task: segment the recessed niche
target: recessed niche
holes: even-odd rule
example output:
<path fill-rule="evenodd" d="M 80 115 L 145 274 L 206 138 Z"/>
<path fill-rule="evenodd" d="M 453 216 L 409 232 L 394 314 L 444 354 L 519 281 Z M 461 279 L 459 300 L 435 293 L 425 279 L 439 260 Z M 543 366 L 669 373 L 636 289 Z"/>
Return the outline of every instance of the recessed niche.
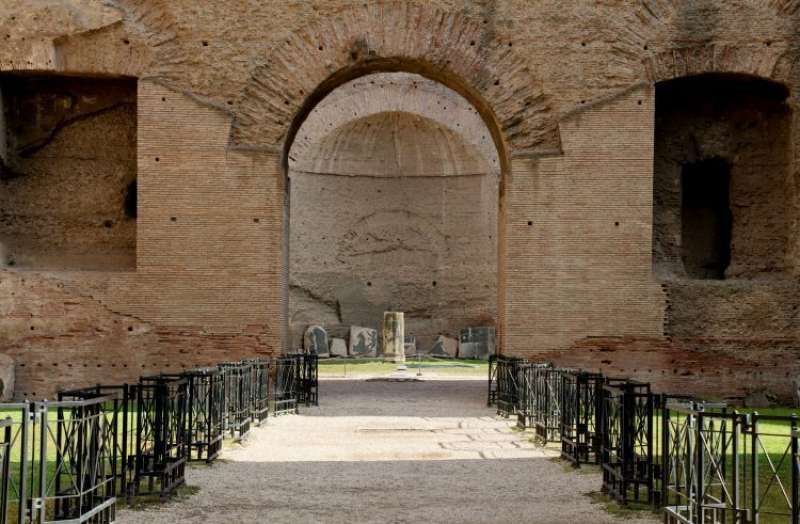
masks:
<path fill-rule="evenodd" d="M 0 151 L 0 265 L 26 269 L 102 270 L 126 270 L 135 268 L 136 238 L 136 81 L 131 79 L 104 79 L 72 77 L 0 75 L 3 111 L 1 128 L 5 130 Z"/>
<path fill-rule="evenodd" d="M 698 279 L 750 279 L 773 278 L 795 268 L 797 261 L 788 256 L 794 211 L 788 202 L 791 159 L 791 110 L 787 104 L 788 88 L 768 80 L 740 75 L 706 74 L 659 83 L 656 87 L 655 153 L 653 195 L 653 266 L 662 277 Z"/>

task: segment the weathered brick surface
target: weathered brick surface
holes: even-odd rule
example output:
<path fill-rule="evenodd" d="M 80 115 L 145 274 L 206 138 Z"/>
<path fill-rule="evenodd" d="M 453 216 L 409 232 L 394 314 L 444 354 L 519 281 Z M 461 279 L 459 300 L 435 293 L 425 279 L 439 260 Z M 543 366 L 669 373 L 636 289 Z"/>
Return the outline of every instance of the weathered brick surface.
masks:
<path fill-rule="evenodd" d="M 138 77 L 138 212 L 135 272 L 51 272 L 0 269 L 0 344 L 19 360 L 19 394 L 49 395 L 58 385 L 136 377 L 140 371 L 280 350 L 286 341 L 287 232 L 284 150 L 316 101 L 345 81 L 368 72 L 391 70 L 417 72 L 450 86 L 473 104 L 491 129 L 503 169 L 499 217 L 498 319 L 503 351 L 535 357 L 555 351 L 567 362 L 593 367 L 624 362 L 623 370 L 677 388 L 690 388 L 702 374 L 701 391 L 737 394 L 751 375 L 782 393 L 797 362 L 795 321 L 774 321 L 772 327 L 727 335 L 736 319 L 719 294 L 719 306 L 705 305 L 711 327 L 671 313 L 663 289 L 652 273 L 653 85 L 657 81 L 706 72 L 746 73 L 784 82 L 796 100 L 798 11 L 796 1 L 693 1 L 651 0 L 636 3 L 567 1 L 415 1 L 201 2 L 190 0 L 121 0 L 105 3 L 70 0 L 9 0 L 0 4 L 0 71 Z M 781 305 L 779 290 L 753 282 L 750 296 L 777 293 L 753 314 L 767 322 L 793 314 Z M 786 185 L 790 190 L 788 254 L 798 252 L 794 164 Z M 597 337 L 613 337 L 613 351 L 598 350 Z M 725 365 L 712 372 L 706 362 L 717 360 Z M 797 132 L 789 156 L 796 157 Z"/>
<path fill-rule="evenodd" d="M 634 377 L 640 380 L 651 382 L 655 391 L 740 402 L 751 392 L 764 390 L 774 394 L 783 403 L 790 403 L 793 397 L 792 380 L 800 371 L 800 350 L 795 339 L 750 337 L 735 338 L 697 337 L 656 338 L 646 337 L 599 337 L 580 340 L 567 350 L 531 353 L 531 358 L 567 367 L 573 367 L 602 372 L 609 376 Z"/>

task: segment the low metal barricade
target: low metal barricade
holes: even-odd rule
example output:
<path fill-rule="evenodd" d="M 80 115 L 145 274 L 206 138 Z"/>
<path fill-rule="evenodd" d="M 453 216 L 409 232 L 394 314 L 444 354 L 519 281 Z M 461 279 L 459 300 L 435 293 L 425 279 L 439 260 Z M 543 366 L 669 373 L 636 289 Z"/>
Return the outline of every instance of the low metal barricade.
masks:
<path fill-rule="evenodd" d="M 602 374 L 572 370 L 564 370 L 561 374 L 561 426 L 560 430 L 561 444 L 561 456 L 577 467 L 585 463 L 599 464 L 601 443 L 600 433 L 602 413 L 602 389 L 604 378 Z"/>
<path fill-rule="evenodd" d="M 274 384 L 272 397 L 273 407 L 273 413 L 278 415 L 298 412 L 298 392 L 300 372 L 298 368 L 299 364 L 299 360 L 294 356 L 283 356 L 272 360 L 275 375 L 273 383 Z"/>
<path fill-rule="evenodd" d="M 252 414 L 252 394 L 251 390 L 252 372 L 252 366 L 244 362 L 226 362 L 218 365 L 223 376 L 224 392 L 224 428 L 234 440 L 243 440 L 249 433 L 251 428 Z"/>
<path fill-rule="evenodd" d="M 535 437 L 542 445 L 551 442 L 556 442 L 560 441 L 561 417 L 561 369 L 547 366 L 542 366 L 533 369 L 533 424 L 535 431 Z"/>
<path fill-rule="evenodd" d="M 164 499 L 185 483 L 185 466 L 188 459 L 188 441 L 186 429 L 186 418 L 188 413 L 189 381 L 184 377 L 152 376 L 140 378 L 140 383 L 130 386 L 136 397 L 136 450 L 133 479 L 129 486 L 129 496 L 158 495 Z"/>
<path fill-rule="evenodd" d="M 800 524 L 800 464 L 798 420 L 796 416 L 764 416 L 757 413 L 740 413 L 729 409 L 723 404 L 698 401 L 674 400 L 666 402 L 662 414 L 662 461 L 661 480 L 665 521 L 669 523 L 703 524 L 710 523 L 761 523 L 782 522 Z"/>
<path fill-rule="evenodd" d="M 202 461 L 211 462 L 217 458 L 221 452 L 224 435 L 223 424 L 224 392 L 223 376 L 218 368 L 198 368 L 189 370 L 179 374 L 164 374 L 160 376 L 178 379 L 185 378 L 188 382 L 188 390 L 187 413 L 185 419 L 185 427 L 188 450 L 188 460 L 193 461 Z"/>
<path fill-rule="evenodd" d="M 253 423 L 258 426 L 267 420 L 269 414 L 270 392 L 270 365 L 269 361 L 261 359 L 251 359 L 242 361 L 250 366 L 251 376 L 250 392 L 251 396 L 250 403 L 251 419 Z"/>
<path fill-rule="evenodd" d="M 318 364 L 319 358 L 317 354 L 309 353 L 303 353 L 297 356 L 299 360 L 298 369 L 300 373 L 298 395 L 298 402 L 310 406 L 319 406 L 319 397 L 318 392 L 319 388 L 318 371 Z"/>
<path fill-rule="evenodd" d="M 654 416 L 657 397 L 650 390 L 650 384 L 633 381 L 610 379 L 602 387 L 601 463 L 603 478 L 603 490 L 622 504 L 634 501 L 653 504 L 654 480 L 656 474 L 654 456 L 654 443 L 656 438 L 654 430 Z"/>

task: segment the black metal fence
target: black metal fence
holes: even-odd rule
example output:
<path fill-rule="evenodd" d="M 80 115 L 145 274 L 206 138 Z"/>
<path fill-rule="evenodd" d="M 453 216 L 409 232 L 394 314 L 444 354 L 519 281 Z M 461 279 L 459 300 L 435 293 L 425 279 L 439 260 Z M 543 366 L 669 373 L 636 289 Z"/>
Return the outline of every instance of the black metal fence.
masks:
<path fill-rule="evenodd" d="M 756 413 L 741 413 L 720 403 L 710 403 L 684 396 L 652 393 L 650 384 L 631 380 L 606 377 L 601 374 L 561 368 L 499 356 L 489 360 L 488 404 L 497 406 L 500 415 L 517 414 L 519 426 L 534 429 L 538 441 L 543 444 L 561 441 L 561 456 L 577 466 L 588 463 L 601 465 L 604 492 L 623 504 L 635 502 L 663 511 L 668 524 L 769 524 L 776 522 L 800 524 L 800 430 L 797 416 L 767 416 Z"/>
<path fill-rule="evenodd" d="M 218 365 L 223 375 L 224 401 L 224 429 L 234 440 L 242 440 L 249 434 L 252 418 L 252 381 L 253 377 L 252 366 L 243 362 L 228 362 Z"/>
<path fill-rule="evenodd" d="M 299 387 L 298 402 L 309 406 L 318 406 L 318 356 L 315 354 L 297 354 L 298 364 L 298 369 L 300 373 L 299 382 Z"/>
<path fill-rule="evenodd" d="M 798 420 L 796 416 L 786 417 L 765 416 L 754 413 L 743 414 L 728 410 L 724 405 L 699 402 L 670 400 L 666 402 L 662 415 L 664 467 L 660 481 L 664 491 L 664 503 L 667 522 L 704 523 L 708 522 L 753 523 L 789 522 L 796 524 L 800 521 L 798 478 L 800 474 L 800 456 L 798 452 Z"/>
<path fill-rule="evenodd" d="M 219 454 L 225 434 L 240 439 L 246 435 L 251 423 L 261 423 L 267 419 L 271 405 L 291 405 L 294 412 L 300 403 L 314 404 L 318 403 L 317 357 L 300 354 L 273 360 L 249 360 L 221 365 L 217 368 L 191 370 L 177 374 L 165 374 L 142 377 L 136 384 L 100 385 L 59 392 L 58 401 L 30 401 L 0 404 L 10 417 L 0 420 L 0 523 L 88 522 L 101 524 L 114 522 L 117 501 L 121 496 L 130 500 L 139 496 L 167 497 L 184 483 L 186 463 L 191 460 L 213 461 Z M 275 381 L 271 377 L 272 366 L 281 371 Z"/>
<path fill-rule="evenodd" d="M 603 472 L 603 488 L 610 495 L 624 504 L 630 501 L 653 503 L 654 473 L 654 427 L 655 397 L 650 390 L 649 384 L 632 381 L 609 380 L 602 388 L 601 413 L 601 464 Z"/>
<path fill-rule="evenodd" d="M 252 359 L 243 361 L 249 365 L 251 369 L 251 397 L 250 404 L 252 421 L 254 425 L 258 426 L 267 420 L 269 413 L 270 387 L 270 365 L 269 361 L 261 359 Z"/>
<path fill-rule="evenodd" d="M 580 371 L 566 371 L 561 374 L 561 415 L 560 420 L 561 456 L 577 466 L 584 463 L 600 464 L 601 455 L 602 399 L 603 376 L 599 374 Z"/>
<path fill-rule="evenodd" d="M 275 375 L 273 383 L 274 384 L 272 395 L 273 413 L 277 415 L 297 412 L 299 406 L 298 395 L 297 393 L 299 389 L 301 376 L 300 361 L 296 356 L 286 356 L 272 360 Z"/>
<path fill-rule="evenodd" d="M 505 416 L 511 416 L 516 415 L 520 407 L 520 375 L 522 371 L 520 367 L 524 362 L 522 359 L 510 358 L 503 358 L 496 361 L 496 402 L 498 413 Z"/>

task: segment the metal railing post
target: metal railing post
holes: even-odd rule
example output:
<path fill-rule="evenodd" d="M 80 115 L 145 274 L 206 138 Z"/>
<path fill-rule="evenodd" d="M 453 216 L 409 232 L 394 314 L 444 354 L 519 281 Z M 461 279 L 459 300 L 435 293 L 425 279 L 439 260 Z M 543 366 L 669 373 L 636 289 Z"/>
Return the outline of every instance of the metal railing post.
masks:
<path fill-rule="evenodd" d="M 759 488 L 758 439 L 758 412 L 751 413 L 751 422 L 750 426 L 751 432 L 751 468 L 752 498 L 751 502 L 752 506 L 752 511 L 751 520 L 753 524 L 759 524 L 760 520 L 759 495 Z"/>
<path fill-rule="evenodd" d="M 800 447 L 798 443 L 799 434 L 798 425 L 798 419 L 797 415 L 791 415 L 791 446 L 792 462 L 791 485 L 791 502 L 792 524 L 800 524 Z"/>

